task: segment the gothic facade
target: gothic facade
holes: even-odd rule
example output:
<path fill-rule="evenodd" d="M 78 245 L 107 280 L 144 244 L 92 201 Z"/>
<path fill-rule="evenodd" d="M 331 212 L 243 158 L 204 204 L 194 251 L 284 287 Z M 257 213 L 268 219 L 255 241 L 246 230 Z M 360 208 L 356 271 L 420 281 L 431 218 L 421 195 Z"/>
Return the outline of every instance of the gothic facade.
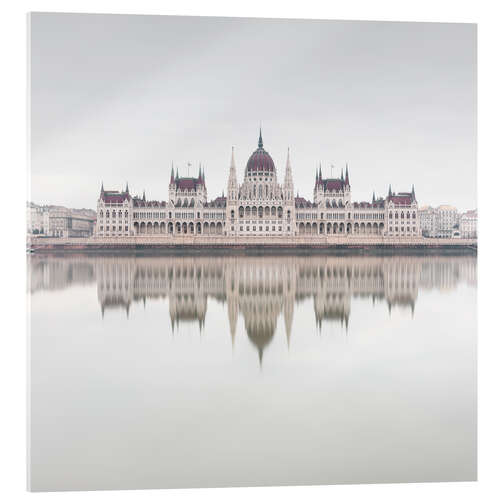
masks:
<path fill-rule="evenodd" d="M 241 237 L 263 236 L 272 238 L 300 236 L 315 237 L 353 235 L 396 237 L 420 237 L 418 209 L 414 188 L 408 192 L 393 193 L 391 186 L 386 197 L 372 197 L 371 202 L 352 202 L 348 165 L 338 178 L 324 178 L 321 169 L 317 170 L 312 201 L 295 195 L 290 155 L 288 150 L 283 183 L 278 182 L 277 169 L 271 156 L 264 148 L 261 132 L 257 147 L 247 162 L 242 183 L 238 181 L 233 149 L 231 157 L 227 187 L 227 194 L 208 201 L 204 170 L 200 169 L 197 177 L 179 177 L 172 167 L 167 201 L 147 200 L 144 192 L 142 197 L 131 195 L 127 184 L 125 191 L 106 191 L 102 185 L 97 205 L 96 237 L 161 236 L 169 237 L 182 236 L 214 236 Z"/>

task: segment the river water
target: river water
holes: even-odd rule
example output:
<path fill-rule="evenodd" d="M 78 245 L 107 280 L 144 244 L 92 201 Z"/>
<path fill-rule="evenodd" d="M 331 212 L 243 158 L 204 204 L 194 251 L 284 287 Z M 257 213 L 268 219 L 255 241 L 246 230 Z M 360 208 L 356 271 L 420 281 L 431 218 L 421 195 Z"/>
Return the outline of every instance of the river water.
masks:
<path fill-rule="evenodd" d="M 48 255 L 29 256 L 30 362 L 29 482 L 32 490 L 68 490 L 439 481 L 475 480 L 476 476 L 476 258 L 471 256 L 393 256 L 389 257 L 331 256 L 212 256 L 208 257 Z"/>

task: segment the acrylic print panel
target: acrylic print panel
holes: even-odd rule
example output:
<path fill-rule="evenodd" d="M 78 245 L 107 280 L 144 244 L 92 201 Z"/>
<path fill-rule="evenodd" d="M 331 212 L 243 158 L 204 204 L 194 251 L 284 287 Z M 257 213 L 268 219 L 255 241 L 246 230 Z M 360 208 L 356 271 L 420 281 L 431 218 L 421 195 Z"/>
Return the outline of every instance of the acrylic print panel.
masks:
<path fill-rule="evenodd" d="M 476 26 L 463 24 L 364 22 L 71 14 L 30 14 L 30 108 L 31 198 L 28 202 L 27 248 L 30 339 L 29 489 L 36 491 L 451 481 L 476 480 L 476 286 L 477 219 L 475 187 L 476 115 Z"/>

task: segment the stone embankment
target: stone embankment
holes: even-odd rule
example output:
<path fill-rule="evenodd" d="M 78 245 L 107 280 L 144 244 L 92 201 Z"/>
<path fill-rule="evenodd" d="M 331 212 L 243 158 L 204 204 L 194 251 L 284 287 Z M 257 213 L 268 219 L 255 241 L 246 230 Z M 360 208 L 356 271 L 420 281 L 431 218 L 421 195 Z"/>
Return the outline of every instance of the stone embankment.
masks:
<path fill-rule="evenodd" d="M 103 252 L 116 251 L 164 251 L 183 252 L 187 251 L 206 252 L 211 250 L 226 251 L 281 251 L 306 253 L 312 251 L 331 252 L 353 251 L 363 253 L 383 251 L 390 253 L 394 251 L 437 252 L 447 251 L 452 253 L 477 252 L 477 240 L 461 239 L 408 238 L 383 237 L 377 236 L 370 237 L 353 235 L 336 236 L 332 235 L 311 237 L 248 237 L 200 236 L 179 235 L 173 236 L 161 235 L 149 235 L 137 237 L 103 238 L 32 238 L 27 244 L 34 252 L 55 251 L 76 251 L 80 252 L 93 251 Z"/>

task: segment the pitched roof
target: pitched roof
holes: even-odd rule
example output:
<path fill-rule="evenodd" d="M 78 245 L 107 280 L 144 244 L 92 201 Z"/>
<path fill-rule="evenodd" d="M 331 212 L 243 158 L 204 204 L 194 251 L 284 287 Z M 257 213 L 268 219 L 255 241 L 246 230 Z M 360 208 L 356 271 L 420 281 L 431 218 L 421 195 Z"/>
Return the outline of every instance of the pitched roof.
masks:
<path fill-rule="evenodd" d="M 346 182 L 341 179 L 335 178 L 331 178 L 327 179 L 322 179 L 317 183 L 322 183 L 323 185 L 323 189 L 326 191 L 331 191 L 329 192 L 343 190 L 345 183 Z"/>
<path fill-rule="evenodd" d="M 101 193 L 100 198 L 106 203 L 122 203 L 126 200 L 130 200 L 131 198 L 129 194 L 130 193 L 125 192 L 113 191 L 106 191 L 102 190 Z"/>
<path fill-rule="evenodd" d="M 398 194 L 393 194 L 392 196 L 388 196 L 387 198 L 387 202 L 392 202 L 396 205 L 408 205 L 408 206 L 412 204 L 412 195 L 409 193 L 400 193 Z"/>

